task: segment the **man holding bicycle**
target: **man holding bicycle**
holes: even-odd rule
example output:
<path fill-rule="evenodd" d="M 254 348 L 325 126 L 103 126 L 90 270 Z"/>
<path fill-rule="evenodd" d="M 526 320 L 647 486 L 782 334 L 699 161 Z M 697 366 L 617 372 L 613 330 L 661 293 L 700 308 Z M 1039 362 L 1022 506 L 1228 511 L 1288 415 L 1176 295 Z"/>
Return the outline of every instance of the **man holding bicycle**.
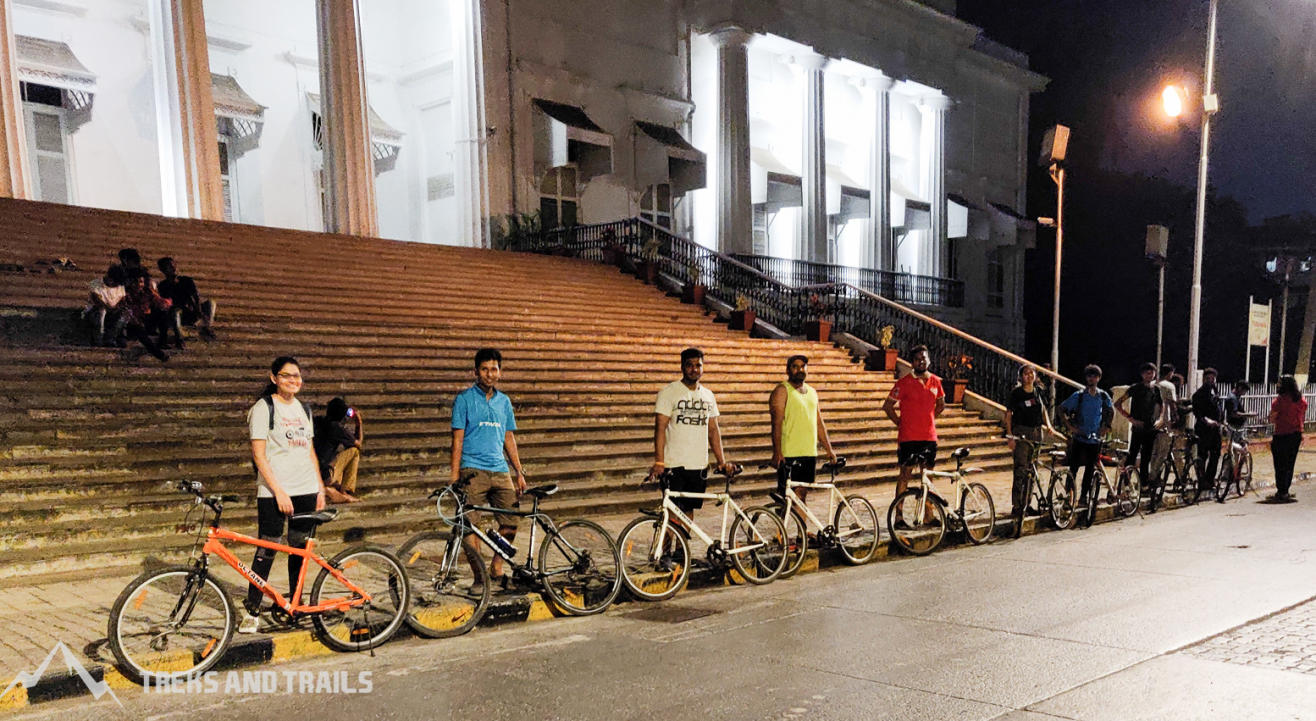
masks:
<path fill-rule="evenodd" d="M 1031 479 L 1028 471 L 1033 461 L 1032 449 L 1043 440 L 1042 428 L 1051 433 L 1056 433 L 1047 414 L 1045 402 L 1037 385 L 1037 369 L 1025 363 L 1018 370 L 1019 384 L 1011 391 L 1006 410 L 1004 423 L 1009 447 L 1013 454 L 1012 514 L 1015 521 L 1014 537 L 1018 538 L 1021 534 L 1026 509 L 1028 505 Z M 1014 437 L 1024 439 L 1023 444 L 1016 441 Z"/>
<path fill-rule="evenodd" d="M 777 470 L 778 492 L 785 494 L 787 479 L 799 483 L 811 483 L 815 482 L 818 445 L 820 441 L 831 463 L 838 459 L 829 440 L 826 426 L 818 406 L 818 395 L 814 388 L 806 384 L 808 357 L 803 355 L 793 355 L 786 361 L 787 380 L 779 384 L 770 394 L 769 405 L 771 421 L 773 454 L 771 464 Z M 800 487 L 795 490 L 802 503 L 806 499 L 808 488 Z"/>
<path fill-rule="evenodd" d="M 735 467 L 725 461 L 718 421 L 719 413 L 714 394 L 700 383 L 703 371 L 704 352 L 697 348 L 687 348 L 680 354 L 682 378 L 664 387 L 659 393 L 655 404 L 654 459 L 648 478 L 652 479 L 667 470 L 672 471 L 670 490 L 677 492 L 704 493 L 707 489 L 706 475 L 710 446 L 716 461 L 716 469 L 723 473 L 731 473 Z M 702 498 L 676 498 L 673 502 L 691 518 L 694 510 L 702 506 Z"/>
<path fill-rule="evenodd" d="M 1163 403 L 1161 390 L 1157 383 L 1157 370 L 1154 364 L 1147 362 L 1140 367 L 1141 382 L 1129 386 L 1114 403 L 1115 409 L 1131 422 L 1132 429 L 1128 455 L 1124 466 L 1132 466 L 1140 460 L 1139 473 L 1144 484 L 1150 484 L 1150 465 L 1157 438 L 1162 425 Z M 1126 411 L 1124 405 L 1126 400 L 1130 402 L 1130 410 Z M 1156 505 L 1154 501 L 1150 509 L 1153 513 Z"/>
<path fill-rule="evenodd" d="M 501 353 L 492 347 L 478 350 L 474 358 L 474 384 L 456 396 L 453 403 L 451 425 L 452 429 L 451 480 L 454 484 L 464 479 L 468 480 L 467 494 L 472 503 L 500 508 L 515 509 L 519 504 L 518 496 L 528 488 L 514 437 L 516 424 L 512 405 L 508 396 L 497 389 L 501 373 Z M 511 545 L 517 533 L 517 516 L 499 514 L 494 517 L 498 524 L 498 533 Z M 502 582 L 502 558 L 495 554 L 490 565 L 490 579 Z M 479 552 L 472 535 L 463 541 L 467 553 L 475 557 Z M 515 470 L 515 477 L 508 471 Z"/>
<path fill-rule="evenodd" d="M 898 426 L 898 439 L 897 457 L 899 472 L 895 493 L 897 497 L 906 490 L 917 464 L 930 469 L 934 466 L 938 439 L 934 420 L 945 410 L 945 395 L 940 379 L 929 371 L 930 356 L 926 345 L 917 345 L 912 350 L 912 372 L 899 379 L 893 386 L 882 408 L 889 419 Z M 895 523 L 904 527 L 904 518 L 897 517 Z"/>
<path fill-rule="evenodd" d="M 1068 466 L 1071 477 L 1076 477 L 1080 465 L 1084 468 L 1079 504 L 1081 508 L 1089 508 L 1089 493 L 1096 493 L 1098 489 L 1091 487 L 1100 450 L 1101 438 L 1109 431 L 1113 413 L 1113 403 L 1108 393 L 1098 387 L 1102 374 L 1101 368 L 1093 363 L 1084 368 L 1085 388 L 1075 392 L 1060 405 L 1065 424 L 1072 438 L 1068 452 Z M 1089 527 L 1093 524 L 1093 515 L 1090 511 L 1082 523 Z"/>
<path fill-rule="evenodd" d="M 1216 480 L 1223 439 L 1220 427 L 1222 419 L 1221 404 L 1217 388 L 1217 371 L 1213 368 L 1208 368 L 1203 371 L 1202 386 L 1191 396 L 1192 411 L 1195 421 L 1194 431 L 1198 438 L 1198 476 L 1200 485 L 1204 488 L 1210 488 Z"/>

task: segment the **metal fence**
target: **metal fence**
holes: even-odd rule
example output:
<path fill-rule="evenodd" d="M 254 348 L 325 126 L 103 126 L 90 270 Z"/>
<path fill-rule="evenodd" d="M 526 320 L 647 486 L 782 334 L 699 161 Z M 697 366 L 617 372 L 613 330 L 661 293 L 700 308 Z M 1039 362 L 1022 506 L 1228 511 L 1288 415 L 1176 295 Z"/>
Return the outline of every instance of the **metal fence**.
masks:
<path fill-rule="evenodd" d="M 858 268 L 767 256 L 734 253 L 734 258 L 785 283 L 796 286 L 841 283 L 852 285 L 897 302 L 925 306 L 964 307 L 964 283 L 960 280 L 874 269 Z"/>
<path fill-rule="evenodd" d="M 1273 430 L 1268 418 L 1271 406 L 1277 396 L 1277 384 L 1273 383 L 1268 385 L 1255 385 L 1252 389 L 1243 399 L 1243 405 L 1246 411 L 1256 414 L 1247 424 L 1247 428 L 1259 434 L 1269 435 Z M 1306 425 L 1316 424 L 1316 383 L 1309 383 L 1302 393 L 1308 404 L 1305 420 Z"/>

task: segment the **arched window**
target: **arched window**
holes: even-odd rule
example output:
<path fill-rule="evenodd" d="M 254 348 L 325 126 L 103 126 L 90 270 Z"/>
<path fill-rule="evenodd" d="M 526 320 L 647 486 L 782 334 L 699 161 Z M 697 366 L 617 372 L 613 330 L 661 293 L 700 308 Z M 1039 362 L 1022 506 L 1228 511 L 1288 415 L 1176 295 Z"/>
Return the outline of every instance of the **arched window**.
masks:
<path fill-rule="evenodd" d="M 541 223 L 544 229 L 573 226 L 577 224 L 577 213 L 579 201 L 577 186 L 577 168 L 572 165 L 553 167 L 546 173 L 540 185 L 540 201 Z"/>

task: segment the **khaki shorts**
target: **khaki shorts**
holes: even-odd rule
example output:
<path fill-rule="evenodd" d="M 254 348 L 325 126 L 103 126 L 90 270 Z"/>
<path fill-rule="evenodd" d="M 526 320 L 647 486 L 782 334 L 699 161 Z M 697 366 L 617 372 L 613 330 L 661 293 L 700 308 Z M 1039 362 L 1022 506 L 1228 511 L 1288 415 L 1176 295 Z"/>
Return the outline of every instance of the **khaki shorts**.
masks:
<path fill-rule="evenodd" d="M 470 479 L 466 489 L 469 504 L 509 509 L 519 509 L 518 496 L 509 472 L 495 472 L 477 469 L 463 468 L 460 472 L 460 477 Z M 519 516 L 505 514 L 493 514 L 494 518 L 500 526 L 517 527 Z"/>

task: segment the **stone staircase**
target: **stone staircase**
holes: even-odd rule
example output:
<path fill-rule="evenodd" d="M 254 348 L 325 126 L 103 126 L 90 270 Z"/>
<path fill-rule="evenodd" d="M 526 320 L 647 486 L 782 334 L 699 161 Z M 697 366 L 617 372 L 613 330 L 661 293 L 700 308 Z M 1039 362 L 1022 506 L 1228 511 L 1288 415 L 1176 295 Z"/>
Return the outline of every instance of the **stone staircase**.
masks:
<path fill-rule="evenodd" d="M 477 347 L 498 346 L 505 356 L 502 386 L 516 405 L 520 454 L 532 483 L 558 482 L 563 488 L 546 507 L 564 516 L 626 512 L 654 501 L 654 488 L 639 486 L 652 454 L 652 403 L 660 386 L 679 377 L 679 351 L 694 344 L 707 352 L 705 382 L 718 396 L 728 457 L 751 469 L 735 488 L 759 499 L 773 486 L 770 474 L 752 469 L 770 455 L 767 397 L 791 353 L 806 352 L 835 445 L 851 461 L 840 481 L 856 488 L 894 480 L 895 430 L 880 412 L 892 375 L 865 371 L 843 350 L 816 343 L 752 339 L 610 267 L 577 259 L 437 246 L 159 217 L 0 199 L 0 264 L 69 257 L 81 269 L 56 273 L 0 272 L 0 584 L 124 571 L 148 556 L 179 557 L 190 548 L 192 537 L 175 532 L 187 505 L 165 483 L 186 478 L 249 498 L 226 512 L 226 524 L 240 530 L 254 529 L 254 487 L 243 415 L 264 385 L 269 360 L 284 353 L 299 356 L 307 380 L 301 397 L 321 409 L 332 396 L 344 395 L 363 414 L 366 436 L 360 488 L 365 496 L 322 536 L 330 546 L 346 537 L 388 542 L 436 522 L 424 495 L 447 479 L 450 400 L 471 382 L 471 357 Z M 163 366 L 148 356 L 88 347 L 73 318 L 89 284 L 125 246 L 138 247 L 147 263 L 168 254 L 219 304 L 218 342 L 193 341 Z M 944 444 L 973 447 L 975 464 L 996 470 L 1010 465 L 995 424 L 952 406 L 939 422 Z"/>

